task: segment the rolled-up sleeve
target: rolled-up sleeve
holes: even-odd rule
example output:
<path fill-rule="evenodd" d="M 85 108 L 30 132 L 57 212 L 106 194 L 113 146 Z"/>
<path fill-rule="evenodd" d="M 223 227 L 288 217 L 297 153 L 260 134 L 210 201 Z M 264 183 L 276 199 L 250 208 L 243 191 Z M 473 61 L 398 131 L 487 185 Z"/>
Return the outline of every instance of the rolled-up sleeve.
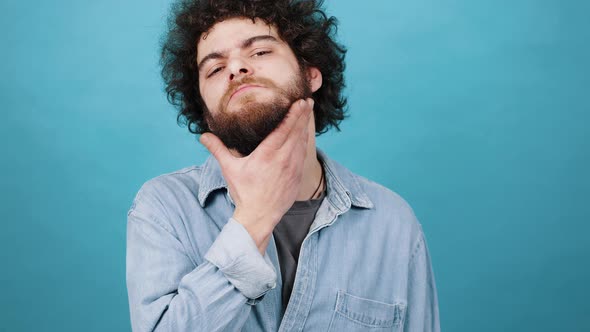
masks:
<path fill-rule="evenodd" d="M 417 331 L 424 332 L 440 332 L 440 327 L 438 301 L 436 286 L 431 261 L 424 234 L 421 232 L 409 264 L 406 319 L 404 325 L 404 331 L 409 332 L 413 332 Z"/>
<path fill-rule="evenodd" d="M 261 255 L 249 234 L 241 225 L 231 218 L 207 252 L 203 261 L 197 266 L 187 254 L 182 244 L 169 226 L 150 211 L 134 205 L 128 214 L 127 231 L 127 283 L 131 321 L 133 331 L 221 331 L 231 327 L 239 330 L 246 320 L 253 305 L 259 302 L 267 291 L 275 287 L 277 275 L 268 257 Z"/>
<path fill-rule="evenodd" d="M 219 268 L 233 285 L 245 296 L 250 299 L 258 299 L 271 289 L 276 287 L 277 275 L 267 254 L 263 257 L 260 253 L 254 241 L 244 227 L 234 219 L 230 218 L 228 222 L 224 227 L 222 231 L 205 256 L 207 260 Z"/>

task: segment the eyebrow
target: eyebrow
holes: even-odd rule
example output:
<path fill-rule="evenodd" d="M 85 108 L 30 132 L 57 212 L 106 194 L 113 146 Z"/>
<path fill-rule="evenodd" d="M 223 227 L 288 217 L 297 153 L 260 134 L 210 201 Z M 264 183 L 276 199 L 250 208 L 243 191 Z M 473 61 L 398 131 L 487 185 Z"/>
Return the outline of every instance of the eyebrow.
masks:
<path fill-rule="evenodd" d="M 240 48 L 242 49 L 250 47 L 254 43 L 260 41 L 270 41 L 278 43 L 278 40 L 274 37 L 270 35 L 257 35 L 259 36 L 254 36 L 247 39 L 241 42 Z M 210 53 L 204 57 L 198 65 L 198 71 L 200 72 L 205 63 L 209 61 L 214 59 L 218 59 L 226 57 L 227 49 L 223 51 L 215 52 Z"/>

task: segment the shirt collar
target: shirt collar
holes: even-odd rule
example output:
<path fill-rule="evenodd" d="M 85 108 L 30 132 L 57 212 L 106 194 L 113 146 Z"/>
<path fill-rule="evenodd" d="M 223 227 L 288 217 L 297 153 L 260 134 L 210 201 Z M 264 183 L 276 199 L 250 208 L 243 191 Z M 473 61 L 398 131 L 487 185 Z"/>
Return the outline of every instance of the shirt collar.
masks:
<path fill-rule="evenodd" d="M 319 149 L 317 149 L 318 156 L 323 163 L 324 167 L 328 194 L 326 197 L 338 210 L 344 211 L 348 209 L 352 206 L 371 209 L 374 205 L 360 185 L 356 175 L 346 168 L 327 157 L 325 153 Z M 227 190 L 227 184 L 222 175 L 220 165 L 214 157 L 210 155 L 203 165 L 202 169 L 199 189 L 198 194 L 198 200 L 201 206 L 205 206 L 208 195 L 214 191 L 223 188 Z"/>

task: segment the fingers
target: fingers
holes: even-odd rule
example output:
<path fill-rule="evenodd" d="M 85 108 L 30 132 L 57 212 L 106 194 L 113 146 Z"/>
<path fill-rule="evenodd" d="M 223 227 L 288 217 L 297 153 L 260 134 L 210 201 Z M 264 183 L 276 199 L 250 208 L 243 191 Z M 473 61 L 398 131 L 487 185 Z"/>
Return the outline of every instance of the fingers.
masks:
<path fill-rule="evenodd" d="M 209 151 L 217 160 L 221 165 L 225 165 L 229 160 L 233 158 L 233 156 L 227 148 L 219 138 L 213 134 L 209 133 L 205 133 L 200 136 L 200 141 Z"/>
<path fill-rule="evenodd" d="M 303 100 L 298 100 L 292 104 L 287 115 L 283 121 L 260 145 L 265 146 L 275 149 L 279 149 L 290 136 L 298 125 L 302 118 L 306 113 L 310 113 L 311 109 L 309 105 L 309 101 Z"/>
<path fill-rule="evenodd" d="M 295 126 L 288 136 L 282 148 L 289 153 L 293 151 L 296 146 L 301 145 L 305 149 L 307 144 L 308 136 L 308 131 L 309 121 L 311 117 L 311 110 L 313 110 L 314 103 L 313 99 L 308 99 L 306 102 L 306 109 L 303 114 L 298 120 Z"/>

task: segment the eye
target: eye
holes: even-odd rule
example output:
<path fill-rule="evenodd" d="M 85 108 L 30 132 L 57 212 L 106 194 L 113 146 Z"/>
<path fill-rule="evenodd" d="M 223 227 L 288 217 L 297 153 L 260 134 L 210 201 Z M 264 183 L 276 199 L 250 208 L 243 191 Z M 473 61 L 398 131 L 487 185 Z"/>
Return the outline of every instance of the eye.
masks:
<path fill-rule="evenodd" d="M 218 67 L 214 69 L 207 77 L 208 78 L 213 76 L 217 73 L 223 69 L 223 67 Z"/>
<path fill-rule="evenodd" d="M 264 51 L 259 51 L 253 54 L 252 57 L 258 57 L 263 56 L 267 54 L 269 54 L 272 52 L 268 50 L 262 50 Z"/>

